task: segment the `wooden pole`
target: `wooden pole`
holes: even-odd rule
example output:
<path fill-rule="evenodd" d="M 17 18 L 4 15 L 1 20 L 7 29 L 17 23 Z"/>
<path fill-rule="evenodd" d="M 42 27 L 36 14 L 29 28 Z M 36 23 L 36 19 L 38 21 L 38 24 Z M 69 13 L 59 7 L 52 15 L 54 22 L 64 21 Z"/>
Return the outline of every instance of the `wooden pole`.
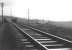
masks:
<path fill-rule="evenodd" d="M 29 7 L 28 9 L 28 25 L 29 23 Z"/>
<path fill-rule="evenodd" d="M 4 18 L 3 13 L 4 3 L 2 1 L 1 5 L 2 11 L 2 25 L 4 22 Z"/>

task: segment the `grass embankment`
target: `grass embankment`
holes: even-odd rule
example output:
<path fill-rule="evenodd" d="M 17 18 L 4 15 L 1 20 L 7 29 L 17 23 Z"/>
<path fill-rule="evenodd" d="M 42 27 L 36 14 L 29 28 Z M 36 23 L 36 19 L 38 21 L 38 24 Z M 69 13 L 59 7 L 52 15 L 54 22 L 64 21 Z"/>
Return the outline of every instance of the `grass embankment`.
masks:
<path fill-rule="evenodd" d="M 16 45 L 16 34 L 14 37 L 15 31 L 13 31 L 12 27 L 7 23 L 3 23 L 5 24 L 0 24 L 0 49 L 3 50 L 14 50 L 14 49 Z"/>

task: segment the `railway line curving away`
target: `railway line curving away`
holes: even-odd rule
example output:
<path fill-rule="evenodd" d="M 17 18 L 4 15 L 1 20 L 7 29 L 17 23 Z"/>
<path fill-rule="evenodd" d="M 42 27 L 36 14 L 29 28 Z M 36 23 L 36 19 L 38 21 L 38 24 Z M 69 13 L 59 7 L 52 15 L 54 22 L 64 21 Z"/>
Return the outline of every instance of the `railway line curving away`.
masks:
<path fill-rule="evenodd" d="M 72 43 L 69 41 L 67 41 L 63 39 L 63 40 L 58 37 L 58 39 L 55 35 L 55 37 L 52 35 L 53 36 L 44 34 L 44 32 L 38 31 L 35 29 L 29 27 L 23 26 L 25 25 L 20 25 L 13 23 L 18 30 L 22 32 L 23 35 L 27 36 L 28 39 L 34 44 L 40 48 L 42 49 L 40 50 L 45 50 L 54 49 L 52 50 L 57 49 L 58 50 L 59 49 L 63 49 L 61 50 L 66 49 L 64 50 L 68 49 L 66 50 L 71 50 L 72 46 Z M 30 47 L 29 46 L 29 48 L 30 48 Z"/>
<path fill-rule="evenodd" d="M 62 40 L 62 39 L 58 37 L 58 39 L 56 36 L 52 35 L 49 34 L 49 35 L 44 32 L 31 27 L 19 24 L 15 23 L 10 21 L 10 22 L 5 23 L 0 26 L 0 50 L 56 50 L 54 49 L 59 50 L 59 49 L 62 50 L 71 50 L 72 48 L 72 42 L 65 39 Z"/>

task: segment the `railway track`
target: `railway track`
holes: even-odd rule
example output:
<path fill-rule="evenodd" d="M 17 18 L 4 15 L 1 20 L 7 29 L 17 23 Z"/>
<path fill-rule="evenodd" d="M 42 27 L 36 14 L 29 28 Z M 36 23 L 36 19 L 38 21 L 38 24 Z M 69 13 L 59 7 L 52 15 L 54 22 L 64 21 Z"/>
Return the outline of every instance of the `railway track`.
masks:
<path fill-rule="evenodd" d="M 25 25 L 21 25 L 14 23 L 13 24 L 21 33 L 21 34 L 25 37 L 17 41 L 18 42 L 22 45 L 21 46 L 24 45 L 26 46 L 22 46 L 28 48 L 25 50 L 29 50 L 27 49 L 32 50 L 49 50 L 54 49 L 52 50 L 56 49 L 59 50 L 57 49 L 66 50 L 71 50 L 72 46 L 72 41 L 70 41 L 66 39 L 64 39 L 60 37 L 49 34 L 39 30 Z M 16 46 L 19 47 L 20 45 Z M 20 43 L 21 40 L 22 43 Z M 19 33 L 19 35 L 20 35 L 20 34 Z"/>
<path fill-rule="evenodd" d="M 36 47 L 33 43 L 30 42 L 28 38 L 24 35 L 24 37 L 22 34 L 18 33 L 16 39 L 16 45 L 17 43 L 16 47 L 17 49 L 15 50 L 40 50 L 40 49 Z"/>

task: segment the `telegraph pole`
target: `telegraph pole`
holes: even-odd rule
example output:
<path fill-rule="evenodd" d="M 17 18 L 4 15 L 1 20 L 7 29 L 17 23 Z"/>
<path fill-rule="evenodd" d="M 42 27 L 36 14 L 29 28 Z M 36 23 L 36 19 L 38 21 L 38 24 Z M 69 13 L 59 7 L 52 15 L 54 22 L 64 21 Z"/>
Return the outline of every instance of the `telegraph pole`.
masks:
<path fill-rule="evenodd" d="M 29 23 L 29 17 L 30 19 L 29 14 L 29 7 L 28 10 L 28 25 Z"/>
<path fill-rule="evenodd" d="M 0 3 L 1 4 L 2 14 L 2 25 L 4 23 L 4 19 L 3 14 L 4 3 L 2 3 L 4 2 Z"/>
<path fill-rule="evenodd" d="M 12 7 L 10 10 L 10 15 L 12 18 Z"/>

